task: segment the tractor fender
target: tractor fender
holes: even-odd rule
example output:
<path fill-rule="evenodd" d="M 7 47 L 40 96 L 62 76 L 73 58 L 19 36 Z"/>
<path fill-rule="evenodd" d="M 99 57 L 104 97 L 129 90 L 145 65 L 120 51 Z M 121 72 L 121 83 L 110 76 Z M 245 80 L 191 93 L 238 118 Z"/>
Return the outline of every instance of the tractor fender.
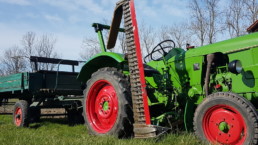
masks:
<path fill-rule="evenodd" d="M 116 53 L 108 52 L 103 52 L 96 55 L 87 61 L 83 66 L 77 78 L 79 80 L 85 83 L 90 79 L 91 75 L 99 69 L 105 67 L 114 67 L 119 68 L 124 61 L 125 61 L 124 56 L 124 55 Z"/>

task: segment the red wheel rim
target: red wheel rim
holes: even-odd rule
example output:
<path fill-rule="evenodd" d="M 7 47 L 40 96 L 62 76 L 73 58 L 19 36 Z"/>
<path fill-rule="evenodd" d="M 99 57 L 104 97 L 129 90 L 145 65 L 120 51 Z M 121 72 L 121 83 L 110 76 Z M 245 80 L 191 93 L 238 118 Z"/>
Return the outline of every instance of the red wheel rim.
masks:
<path fill-rule="evenodd" d="M 111 130 L 115 123 L 117 118 L 119 106 L 118 103 L 118 98 L 116 92 L 114 88 L 108 81 L 104 80 L 98 80 L 100 81 L 95 82 L 90 89 L 88 95 L 87 93 L 86 110 L 86 114 L 90 125 L 96 132 L 101 133 L 106 133 Z"/>
<path fill-rule="evenodd" d="M 239 145 L 243 144 L 246 138 L 246 132 L 247 128 L 244 120 L 241 114 L 234 108 L 230 106 L 226 105 L 217 105 L 208 109 L 204 116 L 202 125 L 204 133 L 207 139 L 212 142 L 215 143 L 217 142 L 223 144 L 230 144 Z"/>
<path fill-rule="evenodd" d="M 15 111 L 15 117 L 14 115 L 15 119 L 13 120 L 15 120 L 15 124 L 16 126 L 20 126 L 22 121 L 22 109 L 19 107 L 17 107 Z"/>

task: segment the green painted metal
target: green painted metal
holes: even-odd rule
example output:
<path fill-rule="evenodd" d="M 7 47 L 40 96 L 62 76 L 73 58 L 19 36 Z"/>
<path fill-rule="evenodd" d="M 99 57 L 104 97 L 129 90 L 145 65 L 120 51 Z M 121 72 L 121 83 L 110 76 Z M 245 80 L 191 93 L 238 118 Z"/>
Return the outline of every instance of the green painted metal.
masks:
<path fill-rule="evenodd" d="M 186 130 L 192 130 L 192 123 L 195 109 L 203 100 L 206 96 L 204 87 L 207 64 L 206 56 L 213 53 L 215 56 L 216 65 L 212 65 L 211 72 L 209 76 L 209 82 L 208 86 L 210 94 L 217 92 L 231 92 L 236 93 L 248 99 L 258 108 L 258 56 L 258 33 L 255 33 L 247 35 L 204 46 L 191 49 L 187 51 L 180 48 L 171 49 L 168 54 L 158 61 L 151 61 L 146 64 L 160 73 L 154 73 L 145 77 L 147 86 L 148 100 L 151 116 L 152 124 L 170 127 L 172 121 L 173 123 L 183 121 Z M 129 74 L 127 63 L 123 55 L 107 52 L 102 52 L 89 60 L 83 67 L 78 77 L 81 81 L 85 82 L 89 79 L 92 73 L 103 67 L 115 67 L 121 69 L 127 75 Z M 241 61 L 243 69 L 240 74 L 231 73 L 228 68 L 228 64 L 235 60 Z M 222 123 L 219 128 L 223 131 L 227 129 L 227 126 Z M 171 122 L 168 122 L 168 117 Z"/>
<path fill-rule="evenodd" d="M 188 57 L 201 56 L 217 52 L 220 52 L 226 54 L 237 52 L 245 50 L 250 50 L 252 47 L 257 48 L 258 34 L 258 33 L 254 33 L 250 34 L 242 36 L 227 40 L 212 44 L 201 47 L 195 48 L 196 49 L 191 49 L 188 51 L 187 52 L 186 56 Z"/>
<path fill-rule="evenodd" d="M 109 109 L 109 103 L 108 102 L 104 102 L 102 108 L 103 106 L 103 110 L 106 111 Z"/>
<path fill-rule="evenodd" d="M 105 67 L 114 67 L 118 68 L 122 67 L 122 66 L 125 61 L 124 56 L 121 54 L 114 53 L 110 52 L 103 52 L 96 55 L 86 62 L 84 66 L 82 68 L 77 78 L 81 81 L 84 82 L 88 82 L 86 81 L 90 78 L 91 74 L 95 72 L 99 69 Z"/>
<path fill-rule="evenodd" d="M 36 97 L 41 97 L 44 93 L 46 98 L 48 96 L 63 95 L 82 95 L 81 84 L 78 80 L 76 80 L 78 74 L 76 73 L 60 72 L 42 71 L 38 71 L 40 72 L 30 73 L 26 72 L 24 73 L 12 74 L 12 75 L 0 77 L 0 98 L 4 97 L 10 98 L 8 97 L 21 98 L 29 98 L 33 96 Z"/>
<path fill-rule="evenodd" d="M 92 26 L 93 27 L 94 27 L 97 34 L 98 34 L 99 44 L 100 42 L 100 47 L 102 51 L 102 52 L 106 52 L 106 48 L 105 41 L 103 37 L 103 32 L 102 34 L 103 29 L 109 30 L 110 28 L 110 26 L 102 24 L 97 23 L 93 23 Z M 124 29 L 120 28 L 119 31 L 120 32 L 124 32 Z"/>
<path fill-rule="evenodd" d="M 0 93 L 3 92 L 9 92 L 18 91 L 22 91 L 28 88 L 27 75 L 27 73 L 17 73 L 19 74 L 14 74 L 9 76 L 1 77 L 0 78 Z"/>
<path fill-rule="evenodd" d="M 106 52 L 106 48 L 103 36 L 102 31 L 98 31 L 97 34 L 98 32 L 98 36 L 100 44 L 100 45 L 102 52 Z"/>
<path fill-rule="evenodd" d="M 219 130 L 225 133 L 227 133 L 229 131 L 230 127 L 226 122 L 221 122 L 219 125 Z"/>

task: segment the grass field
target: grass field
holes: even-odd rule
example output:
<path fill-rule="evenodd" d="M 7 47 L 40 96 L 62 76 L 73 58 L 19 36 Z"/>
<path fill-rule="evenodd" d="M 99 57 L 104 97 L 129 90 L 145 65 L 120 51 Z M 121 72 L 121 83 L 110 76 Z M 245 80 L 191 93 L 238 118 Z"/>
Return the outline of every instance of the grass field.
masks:
<path fill-rule="evenodd" d="M 66 120 L 62 119 L 42 119 L 40 123 L 31 124 L 29 128 L 19 128 L 15 127 L 12 123 L 12 115 L 0 115 L 0 144 L 3 145 L 201 145 L 202 143 L 192 134 L 183 133 L 171 134 L 166 135 L 159 139 L 118 139 L 113 137 L 107 136 L 98 137 L 89 135 L 85 126 L 83 125 L 69 126 Z"/>

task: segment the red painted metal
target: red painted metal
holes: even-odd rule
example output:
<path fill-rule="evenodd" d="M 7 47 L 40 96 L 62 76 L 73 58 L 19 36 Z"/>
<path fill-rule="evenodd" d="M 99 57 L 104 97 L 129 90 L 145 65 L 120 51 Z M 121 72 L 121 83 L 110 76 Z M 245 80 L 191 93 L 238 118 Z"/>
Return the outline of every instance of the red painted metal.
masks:
<path fill-rule="evenodd" d="M 218 89 L 222 87 L 220 84 L 218 84 L 213 87 L 216 89 Z"/>
<path fill-rule="evenodd" d="M 115 123 L 118 115 L 119 106 L 118 99 L 116 92 L 113 86 L 108 81 L 104 80 L 99 80 L 94 83 L 90 89 L 88 95 L 87 93 L 86 109 L 86 113 L 89 123 L 94 130 L 98 133 L 106 133 L 111 130 Z M 105 108 L 105 104 L 108 104 L 108 108 Z"/>
<path fill-rule="evenodd" d="M 247 129 L 246 124 L 241 114 L 234 108 L 230 106 L 226 105 L 217 105 L 208 109 L 205 114 L 203 120 L 203 125 L 202 123 L 203 130 L 205 135 L 208 140 L 214 143 L 227 144 L 242 145 L 244 142 L 246 138 L 247 134 Z M 220 130 L 219 127 L 220 123 L 223 123 L 221 122 L 225 122 L 229 128 L 226 132 Z"/>
<path fill-rule="evenodd" d="M 22 121 L 22 109 L 19 107 L 17 107 L 15 111 L 15 117 L 14 115 L 15 119 L 15 124 L 16 126 L 20 126 Z"/>
<path fill-rule="evenodd" d="M 150 120 L 150 116 L 148 102 L 148 98 L 147 94 L 146 87 L 145 77 L 143 64 L 142 59 L 142 55 L 141 51 L 139 35 L 138 31 L 138 27 L 136 17 L 135 7 L 134 4 L 134 0 L 130 0 L 130 8 L 132 20 L 133 29 L 134 35 L 134 39 L 136 47 L 136 51 L 138 63 L 139 70 L 140 76 L 141 88 L 143 97 L 144 109 L 145 114 L 146 124 L 149 125 L 151 124 Z"/>

